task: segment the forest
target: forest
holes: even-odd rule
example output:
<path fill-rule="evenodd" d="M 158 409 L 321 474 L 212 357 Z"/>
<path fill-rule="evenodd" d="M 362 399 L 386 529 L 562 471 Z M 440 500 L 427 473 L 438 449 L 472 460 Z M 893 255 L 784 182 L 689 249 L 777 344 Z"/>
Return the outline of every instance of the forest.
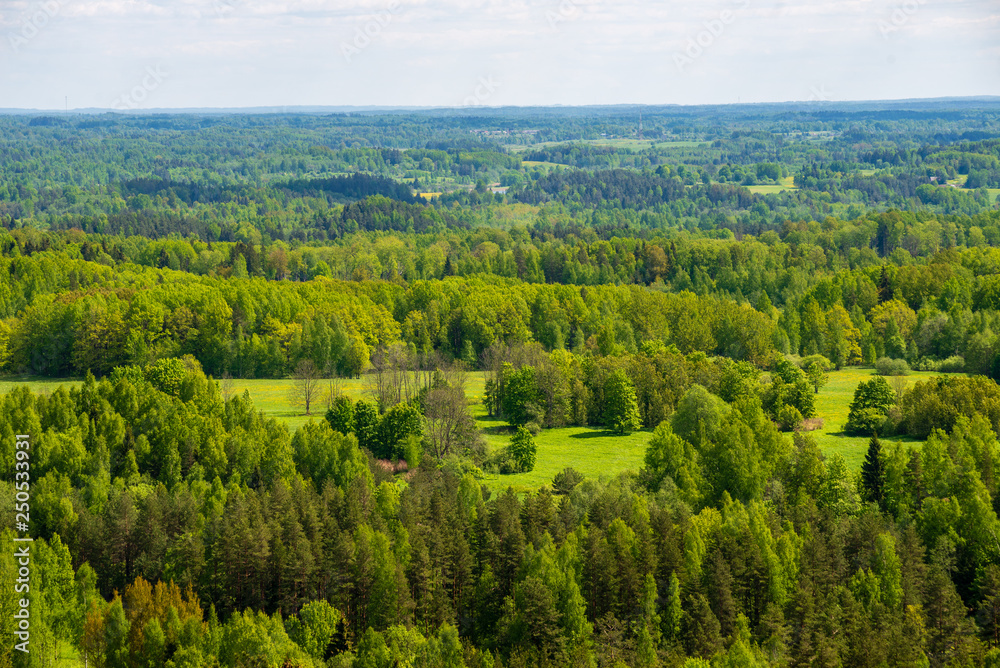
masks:
<path fill-rule="evenodd" d="M 944 102 L 657 107 L 625 107 L 381 111 L 325 114 L 0 114 L 0 637 L 0 665 L 117 668 L 245 667 L 692 668 L 835 666 L 1000 666 L 1000 103 L 955 99 Z M 604 476 L 584 476 L 570 457 L 550 482 L 525 492 L 502 482 L 533 469 L 547 438 L 574 427 L 575 438 L 644 439 L 641 467 L 607 466 Z M 850 369 L 866 371 L 841 407 L 858 456 L 846 458 L 819 436 L 824 387 Z M 233 391 L 234 382 L 286 382 L 303 419 L 293 424 L 265 412 L 250 391 Z M 18 650 L 18 612 L 30 608 L 30 654 Z M 15 556 L 31 536 L 30 589 Z"/>

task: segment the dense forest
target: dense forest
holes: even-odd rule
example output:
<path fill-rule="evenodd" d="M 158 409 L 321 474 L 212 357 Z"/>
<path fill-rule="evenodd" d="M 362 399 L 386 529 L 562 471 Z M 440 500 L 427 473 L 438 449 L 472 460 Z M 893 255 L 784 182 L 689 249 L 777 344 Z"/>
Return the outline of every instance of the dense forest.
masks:
<path fill-rule="evenodd" d="M 0 399 L 0 667 L 50 665 L 64 646 L 97 668 L 209 666 L 458 667 L 1000 666 L 1000 104 L 959 100 L 948 102 L 643 109 L 641 132 L 632 107 L 261 115 L 0 115 L 0 370 L 14 385 Z M 527 493 L 484 485 L 484 476 L 532 471 L 543 434 L 573 425 L 613 435 L 647 434 L 643 466 L 594 478 L 577 473 L 571 460 L 551 482 Z M 845 432 L 865 439 L 860 470 L 823 448 L 811 432 L 828 374 L 862 366 L 876 371 L 854 389 Z M 249 392 L 230 392 L 231 379 L 293 379 L 314 419 L 295 429 L 259 410 Z M 17 521 L 19 492 L 31 498 L 31 654 L 16 651 Z M 309 389 L 337 377 L 363 383 L 364 397 Z M 510 444 L 491 446 L 474 415 L 485 415 Z M 31 388 L 38 378 L 75 379 L 73 386 Z M 483 396 L 468 398 L 469 373 L 484 377 Z M 931 373 L 910 384 L 894 382 L 912 369 Z"/>

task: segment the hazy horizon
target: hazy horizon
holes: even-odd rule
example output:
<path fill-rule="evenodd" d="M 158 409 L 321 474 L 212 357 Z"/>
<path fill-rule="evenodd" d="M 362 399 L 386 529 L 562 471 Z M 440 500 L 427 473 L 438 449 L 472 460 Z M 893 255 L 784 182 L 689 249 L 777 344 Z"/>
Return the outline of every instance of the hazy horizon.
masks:
<path fill-rule="evenodd" d="M 14 0 L 0 4 L 0 108 L 33 110 L 336 107 L 582 106 L 627 104 L 692 105 L 810 101 L 878 101 L 1000 95 L 1000 6 L 987 0 L 864 0 L 793 3 L 746 0 L 677 1 L 655 6 L 630 0 L 613 4 L 594 0 L 357 0 L 349 3 L 324 0 L 106 0 L 84 3 L 67 0 Z"/>

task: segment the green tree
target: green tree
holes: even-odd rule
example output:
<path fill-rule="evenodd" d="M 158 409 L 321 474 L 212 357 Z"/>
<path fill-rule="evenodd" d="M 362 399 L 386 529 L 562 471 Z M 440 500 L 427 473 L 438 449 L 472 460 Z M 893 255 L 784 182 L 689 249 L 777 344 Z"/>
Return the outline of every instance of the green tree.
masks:
<path fill-rule="evenodd" d="M 371 450 L 376 457 L 387 459 L 400 459 L 404 457 L 404 444 L 410 437 L 415 437 L 419 440 L 422 434 L 422 417 L 419 411 L 410 403 L 400 403 L 388 410 L 379 420 L 375 440 L 377 445 Z"/>
<path fill-rule="evenodd" d="M 342 372 L 347 376 L 358 377 L 362 374 L 369 364 L 370 354 L 370 350 L 368 346 L 362 338 L 358 336 L 351 337 L 350 343 L 344 355 Z"/>
<path fill-rule="evenodd" d="M 509 454 L 519 472 L 531 472 L 534 468 L 536 459 L 537 447 L 531 434 L 525 427 L 519 427 L 511 439 L 508 448 Z"/>
<path fill-rule="evenodd" d="M 379 424 L 379 418 L 378 409 L 373 402 L 366 400 L 359 400 L 354 407 L 354 429 L 359 447 L 373 451 L 379 447 L 377 439 L 377 432 Z"/>
<path fill-rule="evenodd" d="M 845 431 L 858 434 L 870 434 L 880 430 L 887 414 L 896 401 L 896 395 L 883 376 L 877 376 L 867 381 L 861 381 L 855 391 L 850 408 Z"/>
<path fill-rule="evenodd" d="M 729 406 L 720 398 L 712 394 L 704 387 L 698 384 L 693 384 L 682 397 L 675 412 L 671 417 L 671 425 L 675 433 L 687 441 L 695 444 L 699 443 L 702 436 L 710 440 L 715 436 L 725 416 L 729 411 Z"/>
<path fill-rule="evenodd" d="M 877 504 L 881 507 L 884 503 L 884 493 L 886 477 L 885 463 L 880 442 L 877 435 L 873 435 L 870 440 L 865 460 L 862 465 L 861 471 L 862 477 L 862 484 L 866 500 Z"/>
<path fill-rule="evenodd" d="M 335 398 L 325 415 L 325 418 L 330 425 L 332 429 L 346 435 L 355 431 L 354 404 L 348 396 L 342 395 Z"/>
<path fill-rule="evenodd" d="M 606 378 L 604 390 L 604 420 L 606 425 L 617 434 L 626 435 L 641 428 L 642 424 L 637 402 L 635 388 L 624 370 L 618 369 Z"/>

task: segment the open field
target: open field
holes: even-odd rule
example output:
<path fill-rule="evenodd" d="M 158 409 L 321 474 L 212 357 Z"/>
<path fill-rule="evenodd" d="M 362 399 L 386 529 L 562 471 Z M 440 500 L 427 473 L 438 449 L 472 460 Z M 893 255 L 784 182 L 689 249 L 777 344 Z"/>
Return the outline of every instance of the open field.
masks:
<path fill-rule="evenodd" d="M 643 464 L 646 446 L 651 435 L 651 430 L 645 430 L 626 436 L 618 436 L 607 430 L 584 427 L 567 427 L 556 429 L 544 430 L 535 437 L 537 447 L 536 464 L 534 470 L 528 473 L 505 475 L 487 474 L 484 484 L 496 493 L 510 487 L 516 492 L 533 491 L 552 482 L 553 477 L 567 467 L 572 467 L 587 478 L 599 478 L 604 475 L 611 476 L 626 470 L 637 471 Z M 477 417 L 477 424 L 484 432 L 487 441 L 493 451 L 507 446 L 511 433 L 503 420 L 487 418 L 484 414 Z"/>
<path fill-rule="evenodd" d="M 555 474 L 570 466 L 587 476 L 613 475 L 624 470 L 638 470 L 642 465 L 646 445 L 651 433 L 649 429 L 622 438 L 604 430 L 587 427 L 568 427 L 543 431 L 536 438 L 538 449 L 536 468 L 531 473 L 511 475 L 488 475 L 485 484 L 496 491 L 511 486 L 517 491 L 533 490 L 550 482 Z M 849 406 L 858 383 L 871 377 L 874 369 L 854 367 L 829 373 L 829 383 L 817 394 L 817 416 L 823 419 L 823 428 L 810 432 L 826 455 L 840 454 L 852 470 L 859 469 L 865 455 L 868 438 L 843 435 L 842 430 L 847 420 Z M 248 391 L 257 409 L 284 423 L 293 431 L 310 420 L 323 418 L 331 384 L 325 382 L 310 415 L 306 416 L 302 407 L 294 405 L 290 395 L 294 382 L 290 379 L 232 379 L 222 390 L 234 394 Z M 481 372 L 469 373 L 466 392 L 478 425 L 493 450 L 507 446 L 511 432 L 504 421 L 487 417 L 482 403 L 485 375 Z M 27 384 L 33 391 L 50 392 L 60 385 L 78 386 L 80 379 L 19 378 L 0 381 L 0 393 L 5 393 L 20 385 Z M 333 382 L 332 387 L 356 400 L 367 396 L 367 380 L 363 379 L 339 379 Z M 931 372 L 914 372 L 903 378 L 909 387 L 916 381 L 939 375 Z M 908 438 L 888 437 L 884 441 L 921 443 Z"/>
<path fill-rule="evenodd" d="M 538 167 L 561 168 L 567 168 L 567 165 L 556 163 L 544 161 L 535 161 L 523 160 L 522 165 L 526 167 Z"/>
<path fill-rule="evenodd" d="M 855 389 L 860 382 L 874 376 L 874 369 L 868 368 L 852 367 L 829 373 L 829 383 L 821 389 L 817 397 L 816 406 L 818 416 L 824 420 L 824 427 L 811 433 L 827 457 L 837 454 L 841 455 L 850 469 L 859 470 L 867 451 L 868 438 L 843 435 L 843 427 L 847 420 L 850 403 Z M 923 380 L 941 375 L 933 372 L 913 372 L 904 378 L 908 388 L 919 380 Z M 906 437 L 881 437 L 882 442 L 906 442 L 918 445 L 922 442 Z M 887 378 L 891 386 L 894 379 Z"/>
<path fill-rule="evenodd" d="M 711 146 L 711 142 L 686 141 L 658 141 L 650 139 L 622 138 L 603 138 L 601 139 L 556 141 L 539 143 L 527 146 L 521 145 L 512 145 L 507 148 L 516 153 L 528 151 L 546 147 L 573 144 L 587 144 L 595 146 L 605 146 L 636 150 L 644 150 L 652 147 L 659 148 L 699 148 Z"/>
<path fill-rule="evenodd" d="M 782 178 L 780 184 L 770 185 L 764 185 L 746 186 L 752 193 L 765 194 L 779 193 L 786 190 L 796 189 L 793 176 Z"/>

